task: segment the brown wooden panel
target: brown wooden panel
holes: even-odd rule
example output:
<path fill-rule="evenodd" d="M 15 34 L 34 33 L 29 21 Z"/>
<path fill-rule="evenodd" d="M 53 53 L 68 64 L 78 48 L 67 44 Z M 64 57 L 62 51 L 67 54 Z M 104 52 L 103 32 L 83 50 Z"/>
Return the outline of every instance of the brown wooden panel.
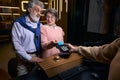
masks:
<path fill-rule="evenodd" d="M 72 53 L 69 58 L 65 59 L 63 58 L 59 58 L 59 60 L 56 60 L 55 57 L 57 56 L 52 56 L 44 59 L 44 61 L 40 63 L 37 63 L 42 67 L 40 68 L 44 68 L 43 69 L 48 76 L 48 77 L 52 77 L 64 71 L 72 68 L 81 64 L 82 60 L 82 56 L 81 56 L 76 53 Z"/>

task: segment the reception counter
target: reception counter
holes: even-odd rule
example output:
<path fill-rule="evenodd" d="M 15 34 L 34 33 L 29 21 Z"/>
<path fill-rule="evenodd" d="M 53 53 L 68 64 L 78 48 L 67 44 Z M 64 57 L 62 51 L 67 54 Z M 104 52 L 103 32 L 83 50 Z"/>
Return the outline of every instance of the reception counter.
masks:
<path fill-rule="evenodd" d="M 82 56 L 76 53 L 72 53 L 69 58 L 60 58 L 60 57 L 56 55 L 46 58 L 45 58 L 43 62 L 38 63 L 43 70 L 44 70 L 48 77 L 52 77 L 62 72 L 70 69 L 76 66 L 79 66 L 82 62 Z"/>

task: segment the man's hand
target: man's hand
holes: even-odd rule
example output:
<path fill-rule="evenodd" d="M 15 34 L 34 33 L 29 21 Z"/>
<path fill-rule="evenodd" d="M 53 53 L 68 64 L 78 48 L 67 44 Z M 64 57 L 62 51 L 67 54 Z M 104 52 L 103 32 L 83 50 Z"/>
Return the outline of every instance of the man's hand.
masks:
<path fill-rule="evenodd" d="M 42 62 L 44 60 L 38 57 L 31 57 L 33 58 L 29 61 L 32 62 Z"/>

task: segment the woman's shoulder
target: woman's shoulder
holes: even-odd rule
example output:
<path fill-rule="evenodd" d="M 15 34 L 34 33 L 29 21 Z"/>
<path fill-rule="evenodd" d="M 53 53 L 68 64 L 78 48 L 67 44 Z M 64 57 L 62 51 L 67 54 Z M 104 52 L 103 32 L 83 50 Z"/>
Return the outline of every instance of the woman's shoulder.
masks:
<path fill-rule="evenodd" d="M 62 27 L 58 26 L 56 26 L 58 29 L 63 30 Z"/>

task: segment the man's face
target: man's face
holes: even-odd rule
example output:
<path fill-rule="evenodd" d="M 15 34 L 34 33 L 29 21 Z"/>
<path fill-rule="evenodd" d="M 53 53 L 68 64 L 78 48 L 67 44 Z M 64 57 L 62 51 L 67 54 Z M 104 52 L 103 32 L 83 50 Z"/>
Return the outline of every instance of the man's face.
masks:
<path fill-rule="evenodd" d="M 40 16 L 42 9 L 39 5 L 35 5 L 34 7 L 30 8 L 29 7 L 29 11 L 30 15 L 29 13 L 31 19 L 32 19 L 33 22 L 38 22 L 40 18 Z"/>

